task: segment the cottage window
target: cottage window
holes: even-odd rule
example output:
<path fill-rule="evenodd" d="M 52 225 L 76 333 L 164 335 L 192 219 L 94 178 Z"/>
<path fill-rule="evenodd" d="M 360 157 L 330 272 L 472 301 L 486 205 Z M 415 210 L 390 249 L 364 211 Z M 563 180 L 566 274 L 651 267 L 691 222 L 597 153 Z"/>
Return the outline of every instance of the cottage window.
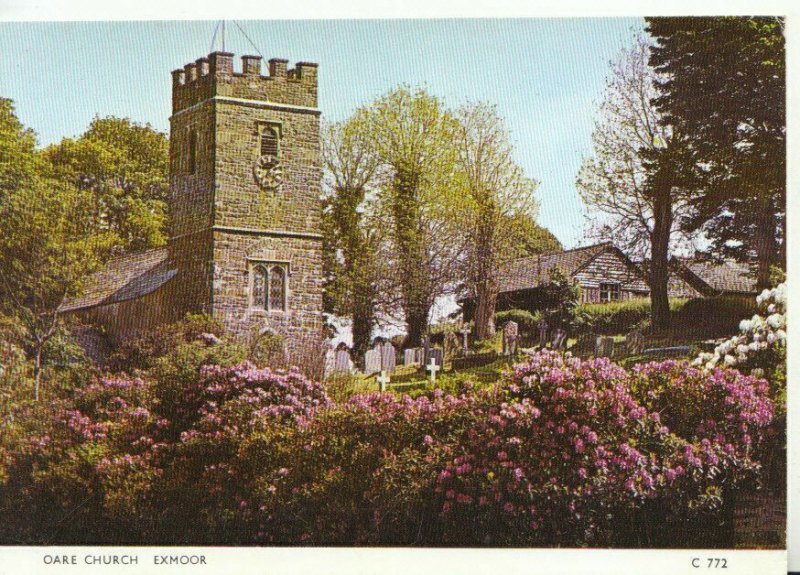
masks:
<path fill-rule="evenodd" d="M 257 264 L 252 268 L 251 293 L 251 307 L 268 311 L 286 311 L 287 297 L 287 271 L 284 265 L 278 264 L 273 265 Z"/>
<path fill-rule="evenodd" d="M 603 302 L 617 301 L 620 300 L 620 285 L 616 283 L 600 283 L 600 301 Z"/>

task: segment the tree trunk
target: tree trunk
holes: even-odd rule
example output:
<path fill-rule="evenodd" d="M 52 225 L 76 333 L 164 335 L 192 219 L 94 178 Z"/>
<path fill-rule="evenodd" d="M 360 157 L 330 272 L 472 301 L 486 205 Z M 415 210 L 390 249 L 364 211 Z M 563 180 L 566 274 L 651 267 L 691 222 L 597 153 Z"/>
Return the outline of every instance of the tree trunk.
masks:
<path fill-rule="evenodd" d="M 34 397 L 35 401 L 39 401 L 39 393 L 41 377 L 41 370 L 42 361 L 43 345 L 38 345 L 37 347 L 35 360 L 34 371 Z"/>
<path fill-rule="evenodd" d="M 370 345 L 372 334 L 372 328 L 373 324 L 372 319 L 369 315 L 355 310 L 352 316 L 353 355 L 353 358 L 360 367 L 363 360 L 364 356 Z"/>
<path fill-rule="evenodd" d="M 497 297 L 497 293 L 487 284 L 490 282 L 482 282 L 478 285 L 477 302 L 475 313 L 475 327 L 476 339 L 480 341 L 486 340 L 492 338 L 495 334 L 495 327 L 494 318 L 496 309 Z"/>
<path fill-rule="evenodd" d="M 652 325 L 655 330 L 669 329 L 670 317 L 668 290 L 668 284 L 669 272 L 668 268 L 669 256 L 669 245 L 672 223 L 671 183 L 667 181 L 658 183 L 654 191 L 653 205 L 654 223 L 651 246 L 651 264 L 650 277 L 651 299 L 651 319 Z"/>
<path fill-rule="evenodd" d="M 770 201 L 763 201 L 761 206 L 755 233 L 754 242 L 754 246 L 757 256 L 757 290 L 767 289 L 770 285 L 771 266 L 777 255 L 777 243 L 775 237 L 775 225 L 773 209 Z"/>

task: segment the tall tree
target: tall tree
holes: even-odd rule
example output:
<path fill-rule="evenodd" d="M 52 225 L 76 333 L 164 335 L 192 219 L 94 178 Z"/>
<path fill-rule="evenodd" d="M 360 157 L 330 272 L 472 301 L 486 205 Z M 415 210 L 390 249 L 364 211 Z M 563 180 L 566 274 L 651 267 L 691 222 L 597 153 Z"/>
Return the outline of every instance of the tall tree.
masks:
<path fill-rule="evenodd" d="M 782 19 L 773 17 L 704 17 L 700 18 L 647 18 L 648 30 L 657 41 L 649 62 L 662 75 L 657 85 L 660 94 L 654 101 L 665 122 L 681 135 L 681 140 L 668 161 L 681 167 L 679 177 L 696 192 L 692 200 L 693 211 L 685 226 L 690 230 L 702 230 L 712 243 L 712 249 L 718 256 L 753 257 L 758 261 L 758 286 L 764 287 L 769 284 L 770 266 L 777 263 L 785 267 L 785 155 L 785 44 Z"/>
<path fill-rule="evenodd" d="M 656 87 L 657 75 L 648 64 L 651 44 L 644 36 L 639 36 L 632 47 L 623 49 L 611 65 L 604 98 L 599 107 L 599 116 L 592 134 L 594 153 L 584 161 L 577 179 L 577 185 L 583 201 L 590 209 L 587 216 L 594 236 L 599 239 L 612 241 L 628 253 L 650 261 L 649 269 L 652 303 L 652 324 L 659 328 L 666 327 L 669 320 L 668 285 L 668 264 L 671 248 L 687 238 L 682 237 L 680 223 L 687 209 L 686 203 L 667 168 L 674 165 L 666 161 L 670 151 L 673 134 L 652 102 L 658 95 Z M 656 156 L 662 158 L 661 170 L 654 170 L 653 163 Z"/>
<path fill-rule="evenodd" d="M 97 269 L 118 240 L 112 232 L 97 233 L 91 220 L 91 207 L 93 200 L 90 193 L 79 190 L 64 181 L 37 181 L 8 193 L 0 209 L 0 311 L 19 320 L 25 329 L 34 364 L 35 386 L 34 395 L 38 400 L 42 368 L 42 355 L 46 344 L 57 332 L 62 323 L 60 308 L 66 300 L 79 294 L 85 277 Z"/>
<path fill-rule="evenodd" d="M 446 236 L 448 228 L 443 198 L 447 193 L 454 193 L 454 168 L 456 153 L 452 144 L 458 124 L 440 101 L 424 90 L 402 86 L 391 91 L 370 105 L 365 116 L 365 126 L 374 150 L 390 174 L 380 194 L 379 202 L 380 212 L 388 228 L 392 249 L 382 255 L 392 266 L 391 277 L 396 283 L 400 306 L 406 322 L 406 345 L 418 345 L 428 328 L 430 311 L 437 297 L 443 294 L 453 282 L 457 251 L 456 240 Z"/>
<path fill-rule="evenodd" d="M 36 137 L 33 131 L 24 127 L 17 117 L 12 99 L 0 98 L 0 205 L 2 205 L 5 198 L 8 193 L 31 183 L 37 174 Z"/>
<path fill-rule="evenodd" d="M 128 119 L 109 117 L 94 119 L 85 133 L 75 140 L 65 139 L 57 145 L 46 148 L 42 154 L 50 168 L 48 173 L 53 177 L 68 181 L 81 190 L 91 191 L 94 199 L 91 212 L 95 229 L 113 232 L 121 238 L 124 251 L 135 251 L 163 245 L 167 237 L 167 200 L 169 191 L 168 172 L 168 142 L 166 136 L 147 125 L 138 124 Z"/>
<path fill-rule="evenodd" d="M 381 168 L 380 160 L 370 147 L 361 111 L 345 122 L 328 124 L 323 127 L 322 141 L 325 190 L 323 217 L 324 221 L 325 274 L 328 279 L 326 287 L 326 308 L 328 312 L 349 316 L 352 323 L 354 357 L 362 357 L 369 347 L 373 330 L 376 324 L 380 278 L 380 265 L 377 257 L 379 236 L 369 203 L 374 201 L 375 189 L 380 182 Z"/>
<path fill-rule="evenodd" d="M 456 163 L 462 192 L 453 197 L 457 204 L 451 212 L 453 223 L 463 236 L 461 264 L 468 295 L 476 300 L 475 327 L 476 336 L 480 341 L 490 338 L 495 332 L 494 318 L 498 291 L 497 269 L 499 261 L 517 256 L 525 244 L 518 242 L 528 222 L 534 221 L 538 207 L 534 195 L 536 184 L 513 159 L 513 148 L 505 124 L 494 107 L 486 103 L 466 105 L 456 113 L 458 124 L 455 136 L 458 154 Z"/>

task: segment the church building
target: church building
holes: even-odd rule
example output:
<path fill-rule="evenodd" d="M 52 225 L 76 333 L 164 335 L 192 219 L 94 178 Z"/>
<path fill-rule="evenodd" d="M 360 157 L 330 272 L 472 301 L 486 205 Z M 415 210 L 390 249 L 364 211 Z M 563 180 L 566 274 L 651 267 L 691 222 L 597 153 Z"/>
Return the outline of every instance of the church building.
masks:
<path fill-rule="evenodd" d="M 322 325 L 322 276 L 320 111 L 317 107 L 317 64 L 299 62 L 290 70 L 285 59 L 269 59 L 267 75 L 262 75 L 260 56 L 241 56 L 241 71 L 234 71 L 234 54 L 218 51 L 172 72 L 172 108 L 170 136 L 170 239 L 165 247 L 118 257 L 89 279 L 82 297 L 68 303 L 62 310 L 103 328 L 114 342 L 161 324 L 177 321 L 190 312 L 207 314 L 221 321 L 229 331 L 241 335 L 267 330 L 283 335 L 290 353 L 294 342 L 320 336 Z"/>

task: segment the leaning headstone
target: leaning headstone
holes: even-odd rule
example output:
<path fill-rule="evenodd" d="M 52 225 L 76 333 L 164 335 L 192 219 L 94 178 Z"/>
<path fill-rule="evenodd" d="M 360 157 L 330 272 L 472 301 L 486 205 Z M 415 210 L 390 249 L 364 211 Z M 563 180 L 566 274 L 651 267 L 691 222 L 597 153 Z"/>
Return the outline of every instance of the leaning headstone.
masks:
<path fill-rule="evenodd" d="M 352 361 L 349 353 L 346 348 L 341 348 L 336 351 L 335 354 L 334 371 L 338 373 L 350 373 L 352 369 Z"/>
<path fill-rule="evenodd" d="M 626 335 L 625 343 L 626 343 L 627 354 L 633 355 L 641 353 L 644 347 L 644 337 L 641 331 L 637 329 L 634 329 Z"/>
<path fill-rule="evenodd" d="M 418 365 L 419 363 L 417 360 L 417 350 L 414 348 L 404 349 L 404 365 L 409 366 L 414 365 Z"/>
<path fill-rule="evenodd" d="M 503 328 L 503 351 L 504 355 L 517 355 L 518 337 L 519 332 L 517 323 L 513 321 L 507 321 Z"/>
<path fill-rule="evenodd" d="M 382 371 L 384 371 L 388 374 L 394 373 L 396 365 L 396 352 L 394 346 L 388 341 L 381 346 L 381 365 Z"/>
<path fill-rule="evenodd" d="M 547 345 L 548 341 L 548 334 L 549 326 L 546 320 L 544 318 L 538 322 L 537 327 L 539 334 L 539 345 L 542 349 Z"/>
<path fill-rule="evenodd" d="M 611 357 L 613 354 L 614 345 L 614 341 L 612 337 L 598 336 L 596 340 L 595 355 L 598 357 Z"/>
<path fill-rule="evenodd" d="M 566 348 L 567 336 L 567 332 L 562 328 L 557 328 L 553 333 L 552 348 L 557 350 Z"/>
<path fill-rule="evenodd" d="M 369 375 L 381 371 L 381 353 L 380 349 L 373 348 L 367 351 L 365 355 L 365 369 L 364 374 Z"/>

